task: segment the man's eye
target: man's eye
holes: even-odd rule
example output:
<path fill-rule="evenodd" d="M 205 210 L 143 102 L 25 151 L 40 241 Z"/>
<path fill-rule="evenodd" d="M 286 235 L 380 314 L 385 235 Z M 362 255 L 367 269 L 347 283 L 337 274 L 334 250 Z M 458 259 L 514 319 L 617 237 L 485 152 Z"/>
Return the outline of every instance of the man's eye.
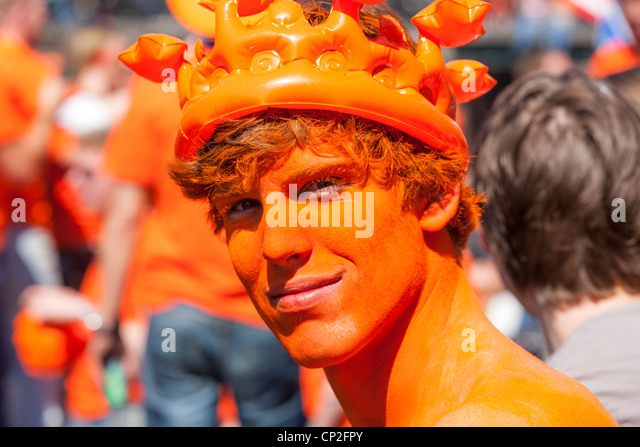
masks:
<path fill-rule="evenodd" d="M 305 185 L 301 192 L 314 192 L 320 195 L 331 194 L 337 193 L 338 194 L 342 191 L 344 183 L 345 183 L 343 179 L 336 177 L 328 177 L 311 181 Z"/>
<path fill-rule="evenodd" d="M 256 208 L 260 206 L 260 202 L 255 200 L 245 199 L 230 205 L 223 210 L 223 214 L 231 218 L 237 218 L 242 217 Z"/>

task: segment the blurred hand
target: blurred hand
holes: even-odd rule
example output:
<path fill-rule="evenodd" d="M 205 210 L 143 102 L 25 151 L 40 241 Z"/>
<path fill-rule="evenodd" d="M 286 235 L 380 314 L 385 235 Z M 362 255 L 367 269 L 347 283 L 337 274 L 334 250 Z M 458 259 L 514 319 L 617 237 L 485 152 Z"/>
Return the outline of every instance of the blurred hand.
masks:
<path fill-rule="evenodd" d="M 88 328 L 94 330 L 87 345 L 87 354 L 94 356 L 102 366 L 111 358 L 122 356 L 122 344 L 117 332 L 108 331 L 101 327 L 97 309 L 82 295 L 75 290 L 67 287 L 34 285 L 27 288 L 22 294 L 19 300 L 20 307 L 43 322 L 55 324 L 69 324 L 79 320 L 84 321 Z M 91 322 L 87 318 L 92 318 Z"/>
<path fill-rule="evenodd" d="M 86 348 L 86 352 L 97 360 L 100 365 L 104 366 L 111 358 L 120 358 L 123 351 L 122 343 L 118 334 L 114 334 L 103 331 L 97 331 L 92 335 Z"/>
<path fill-rule="evenodd" d="M 83 317 L 94 310 L 93 306 L 80 294 L 73 289 L 61 286 L 50 286 L 34 285 L 27 288 L 22 294 L 19 299 L 19 305 L 28 312 L 44 322 L 56 324 L 66 324 L 71 323 L 78 319 Z"/>
<path fill-rule="evenodd" d="M 146 344 L 148 328 L 145 324 L 139 321 L 129 321 L 121 325 L 120 331 L 123 349 L 121 360 L 128 381 L 141 380 L 141 370 L 146 348 Z"/>

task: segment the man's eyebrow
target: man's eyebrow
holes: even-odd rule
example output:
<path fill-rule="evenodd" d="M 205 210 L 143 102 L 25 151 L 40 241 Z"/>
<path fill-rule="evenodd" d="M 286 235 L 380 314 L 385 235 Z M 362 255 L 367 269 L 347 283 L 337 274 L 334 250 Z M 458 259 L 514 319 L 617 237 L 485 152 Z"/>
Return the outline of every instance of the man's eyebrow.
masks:
<path fill-rule="evenodd" d="M 287 176 L 283 183 L 283 186 L 296 183 L 303 179 L 315 177 L 325 174 L 326 175 L 337 176 L 344 176 L 350 179 L 359 179 L 364 177 L 364 173 L 361 166 L 353 160 L 343 160 L 345 159 L 324 163 L 319 163 L 316 165 L 300 168 L 295 170 Z"/>
<path fill-rule="evenodd" d="M 222 185 L 218 185 L 213 191 L 210 195 L 210 199 L 214 200 L 217 199 L 223 199 L 232 197 L 237 196 L 245 195 L 251 192 L 242 184 L 239 180 L 238 182 L 229 182 Z"/>
<path fill-rule="evenodd" d="M 293 171 L 286 177 L 281 186 L 284 190 L 288 190 L 289 185 L 296 183 L 303 179 L 317 177 L 322 175 L 343 176 L 352 181 L 365 178 L 361 165 L 352 160 L 341 159 L 333 161 L 300 168 Z M 218 185 L 210 196 L 211 199 L 224 199 L 236 196 L 240 196 L 248 194 L 252 192 L 240 181 L 235 181 Z"/>

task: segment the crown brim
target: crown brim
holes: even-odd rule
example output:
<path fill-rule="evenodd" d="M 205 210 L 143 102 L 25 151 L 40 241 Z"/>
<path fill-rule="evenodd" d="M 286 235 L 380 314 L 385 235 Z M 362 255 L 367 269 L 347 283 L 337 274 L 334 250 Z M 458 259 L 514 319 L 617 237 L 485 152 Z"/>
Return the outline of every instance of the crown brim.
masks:
<path fill-rule="evenodd" d="M 207 93 L 198 98 L 194 98 L 184 107 L 181 123 L 181 129 L 176 142 L 176 156 L 185 161 L 193 158 L 198 148 L 211 138 L 220 122 L 241 118 L 269 108 L 280 108 L 300 110 L 336 111 L 372 120 L 395 128 L 423 142 L 428 146 L 439 151 L 468 151 L 466 139 L 460 127 L 450 118 L 441 112 L 413 87 L 388 88 L 365 71 L 330 75 L 321 72 L 306 60 L 298 60 L 271 72 L 258 75 L 239 72 L 230 74 Z"/>

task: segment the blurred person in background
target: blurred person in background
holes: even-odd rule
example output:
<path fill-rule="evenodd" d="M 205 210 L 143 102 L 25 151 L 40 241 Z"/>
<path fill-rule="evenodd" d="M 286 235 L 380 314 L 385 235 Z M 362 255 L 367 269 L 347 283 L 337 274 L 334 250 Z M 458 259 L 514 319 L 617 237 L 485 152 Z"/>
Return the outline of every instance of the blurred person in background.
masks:
<path fill-rule="evenodd" d="M 542 72 L 558 76 L 567 73 L 576 67 L 570 55 L 566 51 L 537 48 L 527 53 L 523 54 L 516 60 L 512 70 L 513 78 L 516 79 L 526 76 L 534 72 Z"/>
<path fill-rule="evenodd" d="M 501 21 L 512 17 L 513 13 L 514 0 L 491 0 L 488 2 L 492 4 L 492 17 L 489 18 L 490 21 L 495 22 Z"/>
<path fill-rule="evenodd" d="M 536 318 L 527 311 L 512 292 L 507 289 L 494 259 L 486 253 L 487 248 L 483 243 L 482 226 L 477 231 L 477 244 L 484 255 L 480 256 L 470 274 L 469 278 L 472 284 L 478 284 L 481 290 L 485 291 L 486 299 L 485 311 L 490 320 L 504 333 L 525 349 L 540 359 L 546 359 L 548 352 L 543 332 Z M 566 51 L 543 48 L 537 48 L 527 53 L 521 55 L 516 61 L 512 70 L 513 78 L 518 79 L 534 73 L 546 73 L 557 76 L 564 74 L 575 68 L 574 62 Z"/>
<path fill-rule="evenodd" d="M 574 30 L 577 22 L 575 17 L 567 5 L 565 0 L 516 0 L 513 30 L 513 44 L 518 52 L 525 53 L 537 48 L 545 48 L 555 50 L 568 51 L 572 46 Z"/>
<path fill-rule="evenodd" d="M 481 299 L 485 312 L 492 323 L 502 332 L 532 354 L 543 360 L 547 357 L 547 349 L 543 333 L 538 322 L 520 303 L 511 291 L 507 289 L 494 260 L 487 251 L 487 247 L 483 244 L 482 227 L 480 226 L 471 236 L 469 246 L 474 261 L 469 264 L 468 278 Z M 512 68 L 511 73 L 512 79 L 518 79 L 534 72 L 561 75 L 575 68 L 575 64 L 567 51 L 544 48 L 536 48 L 526 53 L 520 54 Z M 482 124 L 479 118 L 474 127 L 478 127 Z M 470 169 L 470 177 L 474 176 L 474 170 Z"/>
<path fill-rule="evenodd" d="M 126 47 L 125 38 L 119 33 L 106 27 L 85 27 L 73 31 L 66 36 L 62 46 L 67 77 L 74 87 L 55 113 L 56 123 L 76 140 L 76 145 L 54 171 L 53 180 L 54 207 L 53 212 L 54 232 L 60 253 L 65 285 L 78 290 L 87 266 L 91 261 L 99 239 L 101 214 L 111 186 L 109 181 L 99 174 L 98 169 L 102 145 L 109 131 L 125 114 L 129 100 L 127 88 L 128 75 L 117 59 L 117 54 Z"/>
<path fill-rule="evenodd" d="M 85 348 L 95 333 L 100 331 L 100 324 L 89 320 L 97 317 L 96 309 L 102 299 L 102 272 L 93 255 L 101 233 L 101 221 L 112 184 L 98 172 L 102 146 L 109 131 L 123 116 L 128 106 L 128 91 L 126 87 L 129 76 L 117 59 L 117 54 L 125 48 L 124 38 L 117 32 L 101 27 L 88 27 L 71 32 L 64 45 L 67 73 L 74 87 L 56 111 L 55 122 L 74 138 L 77 143 L 53 172 L 54 211 L 53 215 L 54 231 L 61 254 L 65 286 L 38 286 L 28 288 L 21 296 L 21 311 L 14 320 L 14 343 L 23 367 L 31 376 L 64 378 L 65 387 L 64 410 L 68 426 L 102 426 L 115 424 L 112 408 L 119 409 L 129 400 L 140 401 L 139 377 L 128 373 L 117 391 L 114 387 L 114 377 L 121 373 L 118 364 L 111 362 L 106 375 L 103 367 Z M 135 347 L 140 345 L 140 319 L 132 306 L 124 305 L 119 317 L 122 323 L 123 343 L 131 341 L 128 352 L 136 352 Z"/>
<path fill-rule="evenodd" d="M 497 262 L 508 286 L 528 311 L 540 319 L 551 356 L 546 360 L 550 366 L 575 378 L 592 391 L 622 426 L 640 426 L 640 383 L 637 379 L 640 368 L 640 324 L 640 261 L 638 249 L 640 245 L 640 112 L 611 87 L 576 71 L 562 77 L 536 73 L 516 81 L 500 95 L 478 141 L 476 176 L 478 187 L 487 197 L 482 228 L 490 252 Z"/>
<path fill-rule="evenodd" d="M 52 206 L 49 190 L 47 161 L 64 152 L 69 142 L 63 133 L 54 128 L 54 113 L 67 89 L 60 76 L 61 68 L 55 62 L 55 58 L 46 57 L 33 49 L 47 21 L 47 4 L 40 0 L 0 0 L 0 56 L 3 62 L 0 67 L 0 109 L 2 117 L 0 121 L 0 285 L 2 328 L 0 344 L 2 351 L 0 396 L 1 406 L 0 423 L 7 425 L 57 425 L 61 420 L 56 384 L 31 380 L 24 375 L 10 342 L 11 322 L 17 311 L 18 296 L 30 284 L 61 284 L 62 280 L 58 257 L 51 231 Z"/>
<path fill-rule="evenodd" d="M 640 0 L 619 0 L 619 4 L 622 10 L 630 31 L 630 36 L 627 40 L 619 39 L 613 39 L 605 43 L 597 49 L 589 61 L 587 69 L 588 73 L 597 78 L 603 78 L 635 68 L 640 66 Z"/>
<path fill-rule="evenodd" d="M 142 397 L 140 378 L 130 374 L 123 363 L 112 360 L 105 365 L 97 361 L 86 348 L 91 339 L 102 328 L 97 310 L 101 302 L 102 276 L 98 265 L 93 262 L 88 269 L 79 292 L 67 286 L 31 286 L 24 291 L 20 300 L 20 310 L 14 320 L 13 341 L 22 366 L 32 378 L 58 378 L 64 380 L 64 407 L 65 425 L 73 427 L 141 426 L 145 421 L 139 407 Z M 134 301 L 125 297 L 119 319 L 121 325 L 122 341 L 131 356 L 140 351 L 141 341 L 139 326 L 145 322 L 137 312 Z M 136 290 L 129 283 L 127 289 Z M 134 297 L 134 293 L 128 293 L 126 297 Z"/>
<path fill-rule="evenodd" d="M 487 252 L 482 243 L 482 228 L 478 227 L 472 234 L 469 243 L 469 251 L 472 261 L 467 263 L 465 270 L 468 279 L 479 299 L 486 315 L 493 325 L 501 332 L 530 353 L 543 360 L 545 359 L 547 353 L 543 334 L 536 319 L 527 312 L 512 292 L 507 289 L 495 261 Z"/>

